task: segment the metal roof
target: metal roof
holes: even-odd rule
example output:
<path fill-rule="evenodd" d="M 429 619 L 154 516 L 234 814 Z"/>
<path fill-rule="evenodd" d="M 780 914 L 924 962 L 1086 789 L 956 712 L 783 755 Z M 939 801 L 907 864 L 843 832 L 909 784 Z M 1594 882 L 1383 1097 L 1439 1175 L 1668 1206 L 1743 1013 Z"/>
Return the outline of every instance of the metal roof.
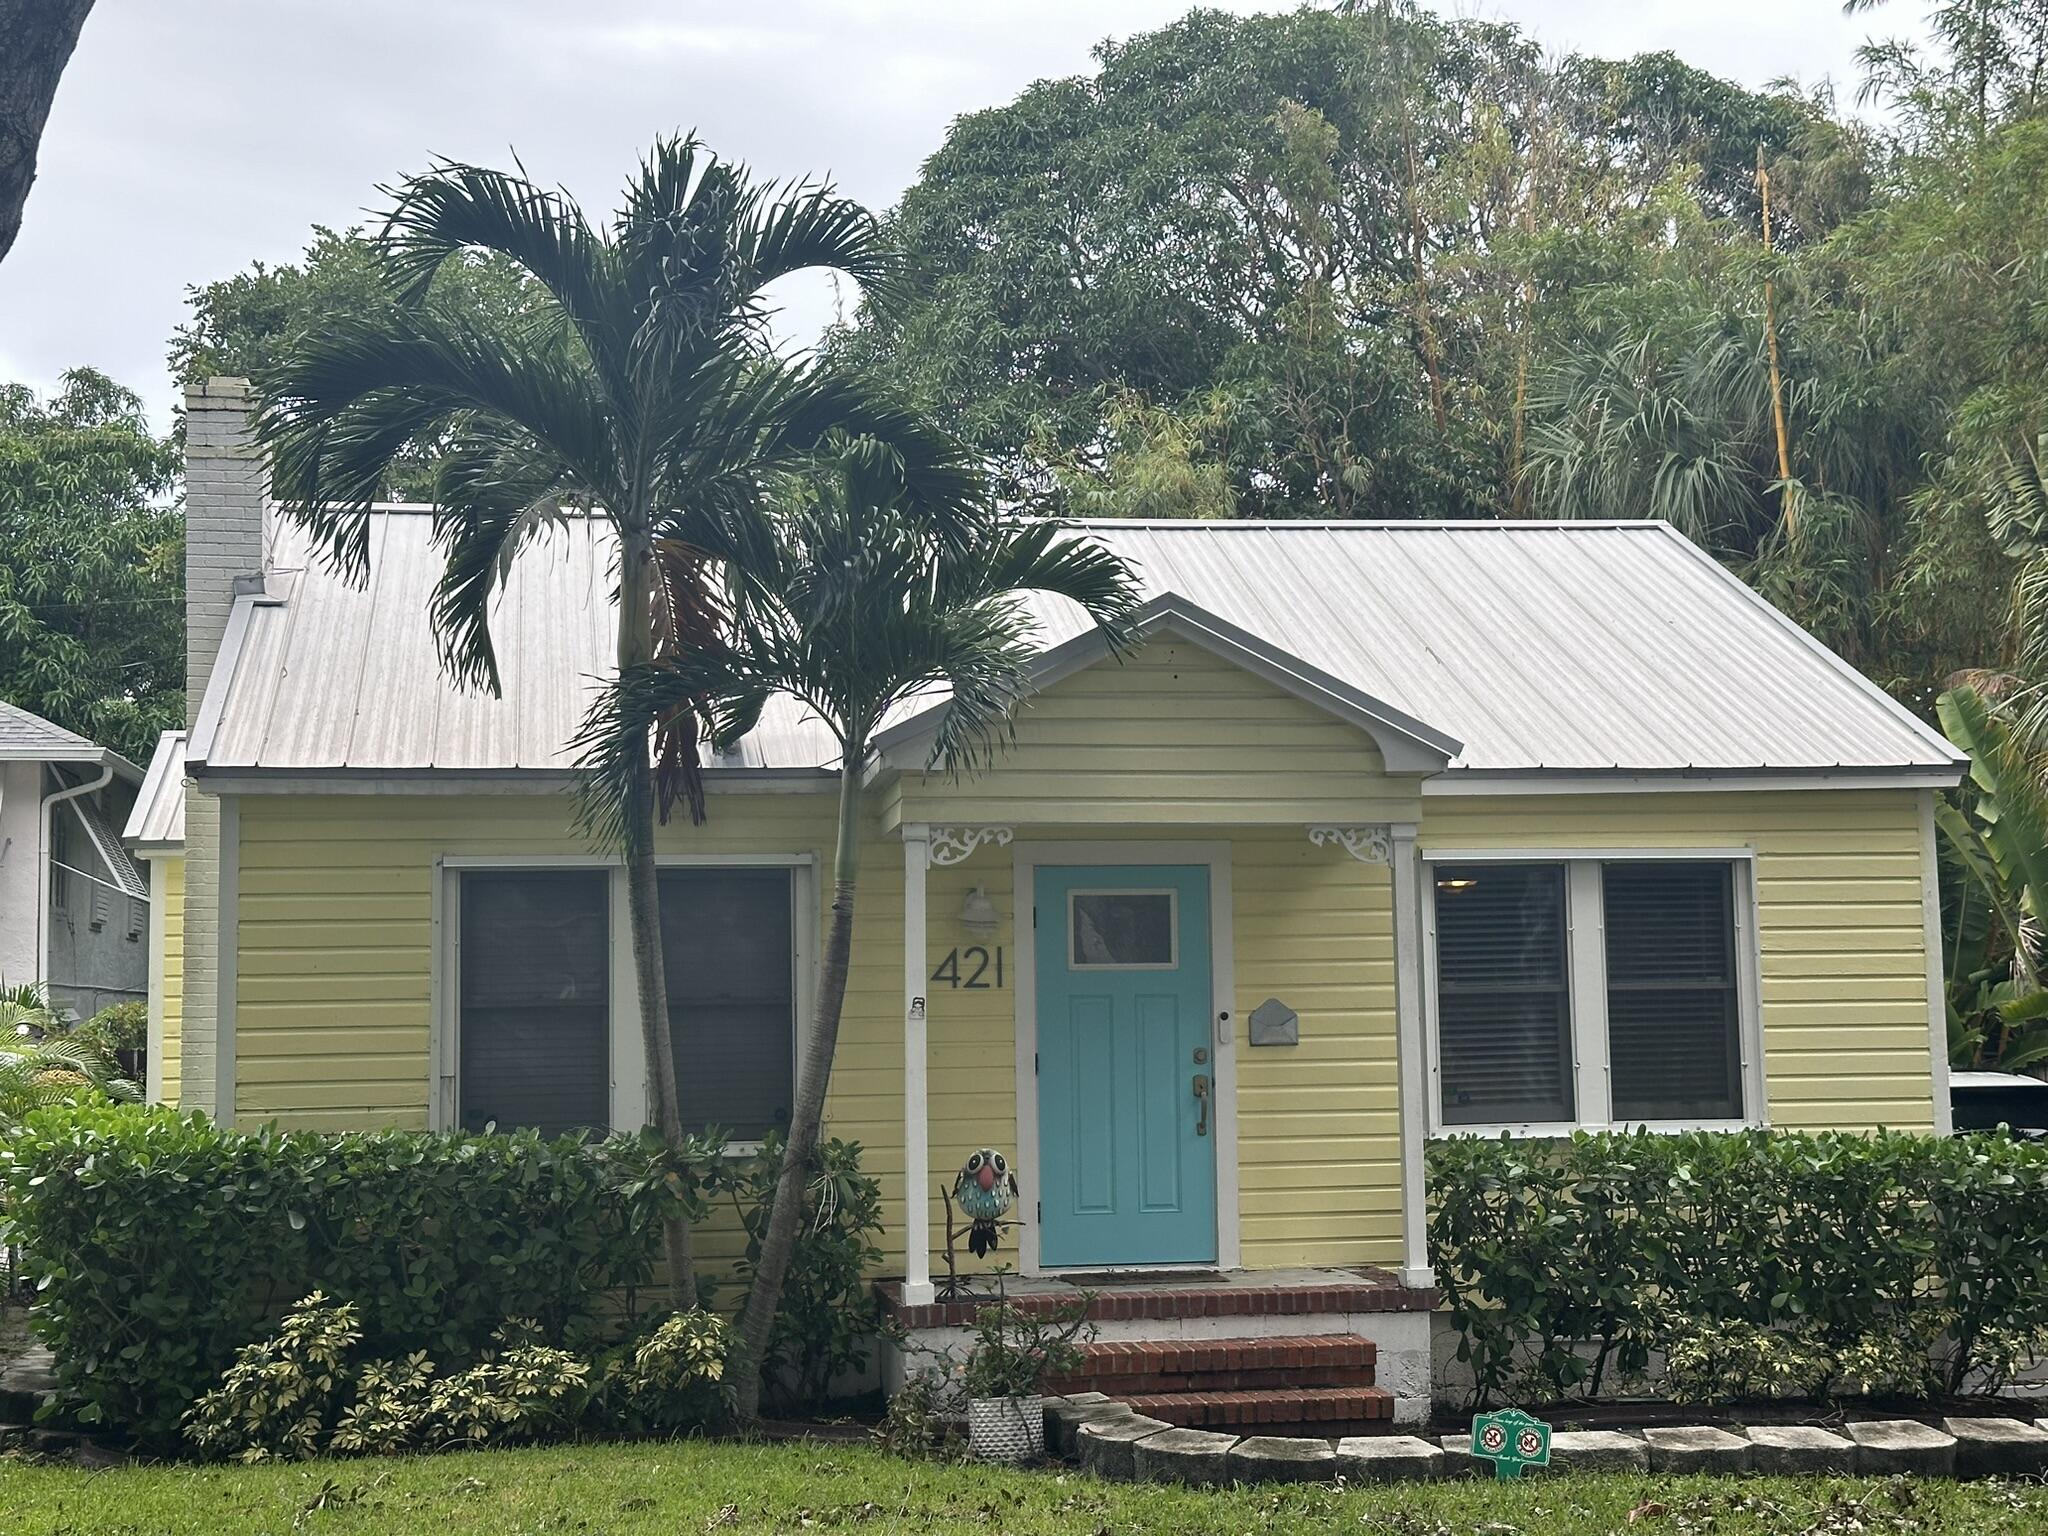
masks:
<path fill-rule="evenodd" d="M 1373 523 L 1103 522 L 1076 525 L 1130 560 L 1149 599 L 1172 593 L 1218 621 L 1463 745 L 1446 775 L 1952 772 L 1961 757 L 1939 736 L 1664 523 Z M 368 586 L 356 589 L 308 557 L 302 533 L 281 532 L 266 593 L 240 598 L 194 734 L 193 759 L 211 774 L 273 770 L 560 771 L 596 681 L 611 672 L 614 540 L 601 520 L 574 520 L 518 559 L 494 620 L 504 697 L 457 690 L 440 668 L 428 623 L 429 595 L 441 567 L 424 510 L 391 508 L 374 517 Z M 724 768 L 818 769 L 835 761 L 830 736 L 793 701 L 779 701 Z M 1061 600 L 1036 600 L 1046 648 L 1087 630 L 1079 610 Z"/>
<path fill-rule="evenodd" d="M 187 732 L 171 731 L 161 733 L 122 836 L 128 845 L 140 851 L 183 847 L 184 831 Z"/>

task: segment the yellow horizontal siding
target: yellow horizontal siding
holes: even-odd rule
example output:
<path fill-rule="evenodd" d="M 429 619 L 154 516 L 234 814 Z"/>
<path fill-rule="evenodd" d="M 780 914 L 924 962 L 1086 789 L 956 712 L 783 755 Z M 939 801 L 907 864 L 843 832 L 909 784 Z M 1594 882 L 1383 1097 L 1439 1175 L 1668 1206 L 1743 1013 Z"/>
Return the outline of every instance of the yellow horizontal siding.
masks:
<path fill-rule="evenodd" d="M 1425 849 L 1671 847 L 1753 847 L 1767 1100 L 1770 1123 L 1789 1129 L 1869 1129 L 1878 1126 L 1924 1131 L 1933 1129 L 1932 1059 L 1922 894 L 1924 878 L 1918 795 L 1910 790 L 1774 792 L 1429 799 L 1420 837 Z"/>
<path fill-rule="evenodd" d="M 236 1103 L 243 1116 L 317 1129 L 426 1124 L 429 1082 L 433 869 L 439 856 L 584 853 L 560 796 L 246 797 L 242 811 Z M 1931 1124 L 1917 810 L 1909 793 L 1813 793 L 1428 800 L 1423 844 L 1437 848 L 1755 846 L 1771 1121 L 1792 1127 Z M 1261 827 L 1252 808 L 1206 834 L 1231 842 L 1235 993 L 1237 1029 L 1240 1226 L 1243 1260 L 1251 1267 L 1398 1262 L 1401 1219 L 1389 872 L 1307 842 L 1301 823 Z M 929 871 L 927 978 L 954 947 L 1003 948 L 1004 987 L 976 991 L 928 982 L 931 1182 L 920 1195 L 903 1188 L 901 842 L 872 826 L 866 836 L 846 1009 L 828 1112 L 830 1133 L 860 1141 L 885 1194 L 885 1268 L 900 1269 L 905 1204 L 923 1199 L 938 1248 L 944 1215 L 938 1189 L 977 1145 L 1015 1150 L 1016 890 L 1008 851 L 983 849 L 961 865 Z M 663 851 L 830 856 L 833 804 L 828 794 L 713 794 L 709 825 L 663 828 Z M 1097 777 L 1020 839 L 1143 838 L 1146 805 L 1121 801 L 1122 822 L 1095 824 Z M 1301 1045 L 1257 1050 L 1244 1043 L 1242 1018 L 1270 995 L 1301 1012 Z M 988 805 L 972 782 L 947 793 L 923 783 L 897 810 L 938 822 L 975 820 Z M 957 916 L 972 887 L 983 887 L 1002 917 L 993 936 L 968 933 Z M 708 1268 L 724 1266 L 740 1237 L 722 1219 L 699 1242 Z M 1204 735 L 1179 716 L 1134 708 L 1123 725 L 1154 720 L 1192 746 Z"/>
<path fill-rule="evenodd" d="M 180 1103 L 182 1053 L 185 887 L 183 857 L 161 856 L 151 860 L 156 928 L 150 942 L 161 947 L 159 1070 L 161 1102 L 174 1106 Z"/>
<path fill-rule="evenodd" d="M 1388 778 L 1377 750 L 1365 732 L 1186 641 L 1162 637 L 1122 660 L 1104 660 L 1054 684 L 1028 702 L 1017 719 L 1016 739 L 988 771 L 964 782 L 941 775 L 905 772 L 884 793 L 882 825 L 941 820 L 1061 824 L 1095 828 L 1417 820 L 1419 808 L 1414 778 Z"/>

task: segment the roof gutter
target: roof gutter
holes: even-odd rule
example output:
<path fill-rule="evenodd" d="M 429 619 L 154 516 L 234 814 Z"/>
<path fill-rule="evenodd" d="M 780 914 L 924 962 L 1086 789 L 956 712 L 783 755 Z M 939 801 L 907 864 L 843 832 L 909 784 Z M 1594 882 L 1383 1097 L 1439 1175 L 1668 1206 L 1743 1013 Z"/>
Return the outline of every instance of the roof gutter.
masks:
<path fill-rule="evenodd" d="M 115 775 L 115 754 L 105 753 L 102 759 L 98 776 L 79 785 L 45 795 L 40 802 L 39 863 L 51 862 L 50 849 L 55 810 L 59 805 L 92 794 L 111 783 Z M 45 872 L 39 868 L 38 910 L 35 949 L 42 975 L 34 979 L 48 986 L 50 979 L 50 959 L 49 946 L 51 882 Z"/>

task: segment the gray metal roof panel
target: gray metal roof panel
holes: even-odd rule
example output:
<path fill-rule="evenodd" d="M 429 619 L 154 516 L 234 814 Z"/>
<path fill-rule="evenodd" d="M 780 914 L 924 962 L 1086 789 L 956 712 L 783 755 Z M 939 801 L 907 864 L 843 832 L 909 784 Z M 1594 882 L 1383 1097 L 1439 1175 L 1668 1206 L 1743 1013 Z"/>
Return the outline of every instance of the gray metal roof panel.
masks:
<path fill-rule="evenodd" d="M 160 735 L 122 837 L 131 848 L 151 849 L 182 847 L 184 837 L 186 732 L 172 731 Z"/>
<path fill-rule="evenodd" d="M 1229 624 L 1464 743 L 1452 771 L 1698 772 L 1947 769 L 1959 759 L 1950 746 L 1663 523 L 1101 523 L 1079 525 L 1130 560 L 1148 598 L 1172 592 Z M 220 726 L 205 753 L 207 769 L 559 769 L 597 681 L 611 674 L 614 540 L 601 520 L 574 520 L 520 557 L 496 614 L 503 698 L 454 687 L 440 667 L 427 616 L 440 561 L 423 511 L 393 509 L 377 516 L 368 586 L 354 589 L 310 558 L 302 534 L 281 532 L 270 596 L 251 601 L 247 632 L 233 667 L 216 669 Z M 829 733 L 798 703 L 782 699 L 723 766 L 824 768 L 836 755 Z M 1034 599 L 1046 647 L 1083 632 L 1086 618 L 1063 600 Z"/>

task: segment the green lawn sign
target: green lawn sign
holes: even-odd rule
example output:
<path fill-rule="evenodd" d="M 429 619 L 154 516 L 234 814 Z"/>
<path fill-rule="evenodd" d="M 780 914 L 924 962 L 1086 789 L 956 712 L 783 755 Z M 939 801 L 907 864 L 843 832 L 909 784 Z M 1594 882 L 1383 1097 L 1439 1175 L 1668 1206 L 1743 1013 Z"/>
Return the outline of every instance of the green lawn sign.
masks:
<path fill-rule="evenodd" d="M 1550 1459 L 1551 1426 L 1518 1409 L 1509 1409 L 1477 1416 L 1472 1425 L 1471 1451 L 1474 1456 L 1493 1462 L 1497 1480 L 1516 1479 L 1526 1467 L 1547 1465 Z"/>

